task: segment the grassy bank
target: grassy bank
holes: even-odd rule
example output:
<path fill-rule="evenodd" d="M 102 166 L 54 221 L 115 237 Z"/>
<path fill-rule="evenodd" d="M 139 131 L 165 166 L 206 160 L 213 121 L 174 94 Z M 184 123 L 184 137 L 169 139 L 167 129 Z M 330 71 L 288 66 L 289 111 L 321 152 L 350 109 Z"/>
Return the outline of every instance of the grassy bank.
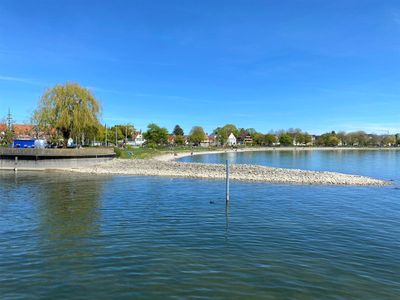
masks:
<path fill-rule="evenodd" d="M 127 159 L 149 159 L 165 154 L 192 152 L 196 152 L 214 151 L 223 150 L 222 148 L 212 147 L 207 148 L 197 147 L 166 147 L 148 148 L 144 147 L 138 148 L 133 148 L 129 147 L 124 149 L 118 148 L 114 149 L 116 154 L 118 158 Z"/>

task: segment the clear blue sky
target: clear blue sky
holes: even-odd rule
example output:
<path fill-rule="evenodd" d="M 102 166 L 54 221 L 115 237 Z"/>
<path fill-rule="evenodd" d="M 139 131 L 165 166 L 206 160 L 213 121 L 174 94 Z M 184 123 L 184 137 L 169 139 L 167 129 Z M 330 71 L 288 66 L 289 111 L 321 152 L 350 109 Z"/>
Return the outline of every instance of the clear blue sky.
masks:
<path fill-rule="evenodd" d="M 103 105 L 102 122 L 109 124 L 132 122 L 137 128 L 145 129 L 148 122 L 155 122 L 171 130 L 177 122 L 188 132 L 193 125 L 202 125 L 208 133 L 214 128 L 229 122 L 245 128 L 252 127 L 264 132 L 274 129 L 298 127 L 315 134 L 334 129 L 351 131 L 361 129 L 377 133 L 400 132 L 400 1 L 336 0 L 217 1 L 172 0 L 164 1 L 81 1 L 44 1 L 0 0 L 0 117 L 5 116 L 9 106 L 18 122 L 27 122 L 45 88 L 68 81 L 74 81 L 92 89 Z"/>

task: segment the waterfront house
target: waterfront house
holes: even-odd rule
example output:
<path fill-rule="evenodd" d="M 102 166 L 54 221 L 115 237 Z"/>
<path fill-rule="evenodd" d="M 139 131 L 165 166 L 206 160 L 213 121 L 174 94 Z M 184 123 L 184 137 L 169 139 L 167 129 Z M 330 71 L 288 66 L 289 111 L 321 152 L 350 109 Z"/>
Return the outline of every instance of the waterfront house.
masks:
<path fill-rule="evenodd" d="M 142 146 L 145 142 L 146 141 L 143 137 L 142 133 L 141 132 L 137 132 L 132 135 L 132 139 L 127 141 L 126 144 L 126 145 L 135 146 Z M 121 142 L 122 144 L 122 141 Z"/>
<path fill-rule="evenodd" d="M 214 134 L 210 134 L 212 135 L 208 135 L 209 145 L 209 146 L 216 147 L 214 146 L 219 146 L 218 140 L 218 136 Z"/>
<path fill-rule="evenodd" d="M 232 132 L 228 137 L 227 142 L 226 140 L 226 144 L 229 146 L 232 146 L 237 145 L 237 140 L 235 136 L 234 136 Z"/>
<path fill-rule="evenodd" d="M 143 137 L 142 133 L 141 132 L 137 132 L 132 135 L 132 139 L 126 141 L 126 145 L 135 146 L 142 146 L 145 142 L 146 141 Z M 122 141 L 121 142 L 122 144 Z"/>
<path fill-rule="evenodd" d="M 142 146 L 145 142 L 146 140 L 144 138 L 142 133 L 140 132 L 138 133 L 136 133 L 133 137 L 133 141 L 135 146 Z"/>
<path fill-rule="evenodd" d="M 169 135 L 168 138 L 168 143 L 169 145 L 173 145 L 175 141 L 175 136 L 173 135 Z"/>
<path fill-rule="evenodd" d="M 210 145 L 210 140 L 208 135 L 207 133 L 204 137 L 204 139 L 200 142 L 200 146 L 203 147 L 209 147 Z"/>
<path fill-rule="evenodd" d="M 30 139 L 35 137 L 36 136 L 35 127 L 34 125 L 24 124 L 14 124 L 13 127 L 14 135 L 16 139 Z"/>
<path fill-rule="evenodd" d="M 253 144 L 253 140 L 250 134 L 246 132 L 242 133 L 237 139 L 237 144 L 244 145 L 251 145 Z"/>

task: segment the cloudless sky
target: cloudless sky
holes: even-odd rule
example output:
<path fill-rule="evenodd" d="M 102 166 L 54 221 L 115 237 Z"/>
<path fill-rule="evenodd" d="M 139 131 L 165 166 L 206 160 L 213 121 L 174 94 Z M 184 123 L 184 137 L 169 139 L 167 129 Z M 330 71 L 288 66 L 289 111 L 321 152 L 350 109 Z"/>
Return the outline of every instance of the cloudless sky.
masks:
<path fill-rule="evenodd" d="M 263 132 L 297 126 L 314 134 L 334 130 L 352 131 L 362 129 L 375 133 L 400 132 L 400 1 L 371 0 L 263 0 L 224 1 L 214 0 L 121 1 L 55 0 L 44 1 L 0 0 L 0 117 L 5 116 L 9 107 L 17 122 L 28 122 L 31 114 L 44 90 L 58 83 L 73 81 L 91 89 L 102 102 L 102 122 L 110 124 L 131 122 L 139 129 L 145 129 L 148 123 L 155 122 L 172 130 L 175 124 L 180 124 L 187 133 L 193 125 L 202 125 L 208 133 L 215 127 L 230 123 L 246 128 L 253 127 Z"/>

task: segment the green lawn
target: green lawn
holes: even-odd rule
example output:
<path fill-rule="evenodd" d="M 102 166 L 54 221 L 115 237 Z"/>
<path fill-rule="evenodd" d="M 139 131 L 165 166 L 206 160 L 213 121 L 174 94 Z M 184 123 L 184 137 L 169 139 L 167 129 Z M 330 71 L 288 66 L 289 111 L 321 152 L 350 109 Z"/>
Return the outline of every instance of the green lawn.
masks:
<path fill-rule="evenodd" d="M 172 153 L 177 152 L 175 153 L 190 152 L 200 152 L 218 150 L 222 150 L 221 148 L 209 147 L 211 148 L 193 147 L 168 147 L 148 148 L 146 147 L 134 148 L 129 147 L 125 149 L 115 148 L 115 152 L 118 157 L 124 159 L 149 159 L 164 154 Z"/>

